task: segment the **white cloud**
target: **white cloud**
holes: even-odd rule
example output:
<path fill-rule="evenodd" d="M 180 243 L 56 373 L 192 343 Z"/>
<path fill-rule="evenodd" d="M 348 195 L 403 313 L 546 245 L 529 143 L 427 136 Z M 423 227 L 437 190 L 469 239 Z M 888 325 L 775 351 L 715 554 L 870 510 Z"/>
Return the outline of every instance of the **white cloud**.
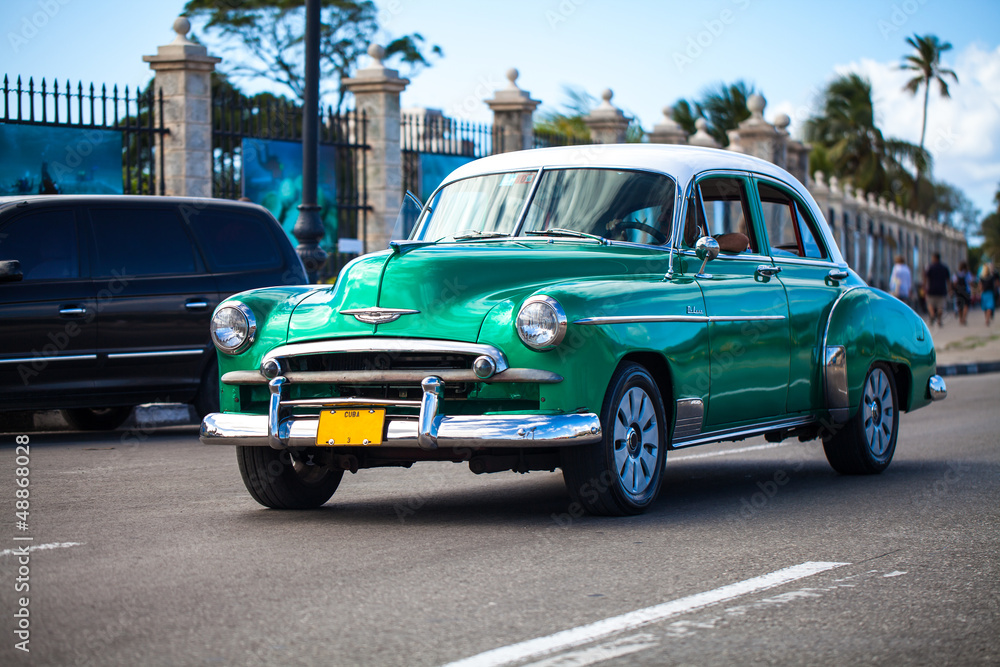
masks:
<path fill-rule="evenodd" d="M 958 83 L 949 82 L 951 98 L 941 98 L 936 84 L 932 84 L 929 106 L 925 145 L 934 157 L 934 178 L 949 182 L 964 190 L 980 209 L 987 210 L 1000 181 L 1000 46 L 990 51 L 975 43 L 945 60 L 958 75 Z M 886 136 L 918 143 L 921 131 L 923 90 L 915 97 L 902 89 L 912 74 L 899 69 L 899 62 L 877 62 L 867 58 L 835 68 L 837 75 L 853 72 L 863 74 L 871 81 L 877 123 Z"/>

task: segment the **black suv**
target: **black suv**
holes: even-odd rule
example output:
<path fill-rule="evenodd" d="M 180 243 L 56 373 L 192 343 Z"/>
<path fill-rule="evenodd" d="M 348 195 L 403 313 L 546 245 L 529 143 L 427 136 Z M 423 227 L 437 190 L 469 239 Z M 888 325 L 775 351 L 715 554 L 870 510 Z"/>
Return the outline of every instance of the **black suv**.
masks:
<path fill-rule="evenodd" d="M 193 403 L 200 416 L 218 409 L 218 375 L 215 350 L 209 336 L 209 321 L 216 305 L 231 294 L 256 287 L 306 283 L 303 266 L 278 222 L 260 206 L 223 200 L 141 196 L 68 196 L 0 197 L 0 410 L 62 409 L 70 425 L 83 429 L 110 429 L 122 424 L 135 404 L 160 401 Z"/>

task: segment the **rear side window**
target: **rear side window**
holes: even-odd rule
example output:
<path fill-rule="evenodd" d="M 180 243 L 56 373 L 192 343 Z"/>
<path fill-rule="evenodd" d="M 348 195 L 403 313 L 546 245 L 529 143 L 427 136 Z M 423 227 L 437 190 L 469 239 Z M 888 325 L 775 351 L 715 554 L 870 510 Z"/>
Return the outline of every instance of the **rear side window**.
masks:
<path fill-rule="evenodd" d="M 69 210 L 43 210 L 25 214 L 7 225 L 0 227 L 0 260 L 19 260 L 24 281 L 45 280 L 65 280 L 79 277 L 78 241 L 74 213 Z"/>
<path fill-rule="evenodd" d="M 196 272 L 196 262 L 192 243 L 180 219 L 173 210 L 152 208 L 136 209 L 95 209 L 90 210 L 97 256 L 94 276 L 107 276 L 122 274 L 133 276 L 191 274 Z"/>
<path fill-rule="evenodd" d="M 188 220 L 207 257 L 208 262 L 214 271 L 248 270 L 277 268 L 283 263 L 275 235 L 268 227 L 268 221 L 260 216 L 237 211 L 229 211 L 206 209 L 189 215 Z"/>
<path fill-rule="evenodd" d="M 757 184 L 772 257 L 789 256 L 821 259 L 827 256 L 816 234 L 814 224 L 802 205 L 782 190 L 762 182 Z"/>

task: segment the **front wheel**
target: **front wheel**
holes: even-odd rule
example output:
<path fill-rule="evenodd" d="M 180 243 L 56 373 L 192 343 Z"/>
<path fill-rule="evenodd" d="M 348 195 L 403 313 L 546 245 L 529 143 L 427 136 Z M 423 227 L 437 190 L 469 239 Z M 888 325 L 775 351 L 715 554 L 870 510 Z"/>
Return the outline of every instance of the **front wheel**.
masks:
<path fill-rule="evenodd" d="M 335 470 L 330 467 L 323 454 L 307 451 L 294 453 L 289 450 L 276 450 L 269 447 L 237 446 L 237 452 L 239 469 L 245 485 L 251 496 L 260 504 L 273 509 L 307 509 L 321 506 L 330 499 L 338 487 L 343 475 L 343 470 Z"/>
<path fill-rule="evenodd" d="M 893 457 L 896 444 L 899 418 L 897 392 L 893 376 L 884 364 L 874 364 L 869 371 L 863 386 L 861 403 L 855 415 L 836 433 L 823 441 L 824 451 L 831 466 L 840 474 L 878 474 L 887 468 Z"/>
<path fill-rule="evenodd" d="M 666 457 L 667 429 L 663 402 L 655 382 L 646 369 L 636 363 L 624 363 L 616 370 L 609 384 L 601 415 L 603 441 L 591 445 L 567 448 L 562 453 L 562 467 L 567 490 L 574 501 L 593 514 L 623 516 L 643 513 L 655 500 L 660 490 Z"/>

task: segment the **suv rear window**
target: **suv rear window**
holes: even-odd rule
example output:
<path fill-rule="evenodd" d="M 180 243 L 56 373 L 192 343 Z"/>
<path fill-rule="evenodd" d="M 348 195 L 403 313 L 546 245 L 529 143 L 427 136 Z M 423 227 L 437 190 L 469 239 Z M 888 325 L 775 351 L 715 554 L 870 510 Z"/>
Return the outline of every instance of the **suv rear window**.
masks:
<path fill-rule="evenodd" d="M 79 262 L 77 248 L 77 236 L 74 213 L 69 210 L 44 210 L 27 213 L 0 229 L 0 260 L 19 260 L 24 281 L 57 279 L 62 280 L 79 277 Z"/>
<path fill-rule="evenodd" d="M 253 214 L 208 209 L 189 216 L 188 220 L 207 257 L 213 271 L 222 271 L 275 268 L 281 265 L 282 258 L 276 244 L 275 237 L 266 220 Z"/>
<path fill-rule="evenodd" d="M 192 243 L 181 221 L 172 209 L 145 208 L 141 209 L 106 209 L 94 208 L 91 213 L 97 256 L 94 276 L 112 276 L 116 272 L 130 276 L 189 274 L 196 273 L 196 262 Z"/>

